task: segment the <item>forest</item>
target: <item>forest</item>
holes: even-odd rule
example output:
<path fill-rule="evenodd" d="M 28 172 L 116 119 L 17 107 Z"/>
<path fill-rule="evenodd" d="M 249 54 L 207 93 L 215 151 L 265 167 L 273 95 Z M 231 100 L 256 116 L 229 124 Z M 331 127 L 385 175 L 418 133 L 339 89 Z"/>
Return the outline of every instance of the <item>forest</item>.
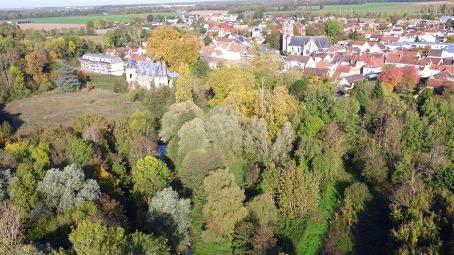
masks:
<path fill-rule="evenodd" d="M 418 90 L 417 84 L 382 77 L 376 82 L 365 81 L 356 85 L 350 97 L 338 97 L 331 79 L 304 74 L 298 71 L 280 72 L 280 61 L 271 55 L 258 53 L 252 62 L 241 67 L 224 65 L 212 71 L 198 56 L 198 47 L 193 36 L 163 25 L 147 40 L 150 57 L 160 56 L 181 75 L 172 89 L 167 87 L 138 92 L 134 98 L 145 104 L 126 119 L 110 120 L 97 116 L 81 116 L 68 127 L 41 130 L 19 137 L 6 119 L 0 125 L 0 254 L 90 254 L 409 254 L 450 254 L 454 248 L 453 230 L 454 202 L 454 104 L 452 90 Z M 97 47 L 76 37 L 47 38 L 5 25 L 0 30 L 2 97 L 5 102 L 46 90 L 77 91 L 86 81 L 83 75 L 69 68 L 83 52 Z"/>

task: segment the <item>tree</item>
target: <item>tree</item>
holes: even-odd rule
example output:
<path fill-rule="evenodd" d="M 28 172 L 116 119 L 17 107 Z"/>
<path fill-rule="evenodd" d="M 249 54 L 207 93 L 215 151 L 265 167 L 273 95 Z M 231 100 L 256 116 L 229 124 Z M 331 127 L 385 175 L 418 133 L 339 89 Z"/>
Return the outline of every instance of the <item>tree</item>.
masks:
<path fill-rule="evenodd" d="M 17 67 L 13 65 L 10 68 L 9 72 L 11 75 L 12 91 L 13 95 L 18 96 L 20 96 L 22 93 L 27 92 L 25 84 L 25 78 L 23 72 Z"/>
<path fill-rule="evenodd" d="M 380 74 L 378 78 L 379 80 L 388 91 L 388 92 L 392 92 L 396 86 L 400 85 L 402 82 L 403 78 L 403 74 L 402 69 L 396 67 L 390 66 L 382 68 L 384 69 Z"/>
<path fill-rule="evenodd" d="M 279 131 L 290 119 L 297 111 L 298 103 L 293 96 L 289 95 L 286 89 L 282 87 L 278 87 L 271 91 L 259 92 L 265 94 L 259 96 L 258 103 L 259 107 L 257 107 L 256 111 L 256 115 L 261 118 L 264 118 L 267 122 L 268 129 L 270 138 L 274 139 Z"/>
<path fill-rule="evenodd" d="M 86 179 L 85 175 L 80 167 L 76 165 L 69 165 L 62 170 L 53 168 L 47 171 L 43 180 L 38 185 L 37 190 L 42 197 L 42 202 L 45 209 L 54 210 L 62 212 L 70 208 L 81 204 L 87 201 L 94 201 L 98 199 L 100 195 L 100 189 L 96 181 L 92 179 Z"/>
<path fill-rule="evenodd" d="M 405 66 L 407 67 L 402 67 L 402 82 L 401 87 L 405 87 L 403 88 L 410 92 L 414 90 L 415 89 L 417 84 L 419 83 L 420 77 L 416 68 L 411 66 Z"/>
<path fill-rule="evenodd" d="M 127 254 L 127 241 L 125 237 L 124 229 L 118 227 L 116 228 L 109 228 L 99 223 L 93 223 L 86 221 L 77 225 L 77 227 L 69 234 L 69 239 L 73 245 L 73 249 L 80 255 L 102 255 L 106 254 L 117 255 Z"/>
<path fill-rule="evenodd" d="M 163 116 L 161 120 L 161 128 L 160 135 L 164 141 L 168 142 L 177 135 L 177 134 L 180 129 L 186 122 L 198 117 L 201 117 L 203 114 L 202 110 L 191 101 L 187 101 L 185 102 L 177 103 L 170 106 L 167 112 Z"/>
<path fill-rule="evenodd" d="M 192 91 L 193 85 L 192 76 L 189 67 L 189 65 L 185 63 L 182 63 L 179 68 L 178 71 L 179 76 L 176 83 L 175 90 L 175 98 L 177 103 L 182 102 L 189 100 L 193 101 Z"/>
<path fill-rule="evenodd" d="M 19 211 L 9 201 L 4 201 L 0 213 L 0 254 L 12 254 L 15 249 L 19 245 L 23 242 L 25 238 L 23 229 L 24 227 L 24 223 Z"/>
<path fill-rule="evenodd" d="M 26 64 L 26 72 L 32 77 L 34 82 L 39 86 L 44 85 L 49 79 L 49 74 L 48 74 L 50 62 L 48 52 L 44 49 L 36 49 L 25 56 Z"/>
<path fill-rule="evenodd" d="M 306 32 L 305 32 L 307 36 L 315 36 L 324 35 L 325 33 L 324 27 L 318 24 L 311 24 L 307 26 L 306 27 Z"/>
<path fill-rule="evenodd" d="M 371 93 L 371 97 L 377 99 L 383 99 L 384 95 L 383 88 L 380 82 L 380 81 L 377 80 L 375 83 L 374 87 Z"/>
<path fill-rule="evenodd" d="M 148 203 L 149 208 L 148 215 L 148 219 L 155 233 L 164 234 L 170 242 L 171 246 L 175 248 L 179 252 L 185 252 L 188 248 L 190 244 L 190 237 L 189 228 L 191 224 L 190 211 L 190 199 L 181 199 L 176 191 L 174 191 L 171 187 L 167 187 L 157 193 Z"/>
<path fill-rule="evenodd" d="M 11 170 L 9 169 L 3 170 L 5 169 L 0 169 L 0 203 L 3 203 L 4 199 L 6 198 L 7 188 L 10 183 L 11 183 L 12 179 Z"/>
<path fill-rule="evenodd" d="M 158 159 L 152 156 L 147 156 L 138 160 L 133 168 L 131 173 L 132 177 L 133 187 L 133 191 L 135 195 L 140 196 L 146 199 L 152 197 L 160 190 L 168 186 L 168 185 L 172 179 L 172 174 L 166 165 Z"/>
<path fill-rule="evenodd" d="M 257 220 L 253 216 L 249 216 L 235 224 L 235 228 L 232 234 L 232 254 L 253 254 L 254 247 L 253 244 L 253 239 L 256 229 L 258 226 Z"/>
<path fill-rule="evenodd" d="M 104 46 L 107 48 L 113 48 L 117 46 L 118 45 L 117 41 L 117 37 L 115 31 L 111 30 L 109 31 L 107 31 L 104 35 Z"/>
<path fill-rule="evenodd" d="M 226 162 L 230 163 L 237 162 L 242 156 L 242 142 L 243 132 L 240 121 L 236 114 L 226 107 L 215 107 L 210 110 L 204 120 L 204 126 L 208 140 L 210 141 L 211 148 L 209 149 L 221 152 Z"/>
<path fill-rule="evenodd" d="M 278 213 L 273 196 L 270 192 L 266 192 L 253 198 L 253 200 L 248 203 L 247 207 L 250 212 L 258 219 L 261 226 L 273 226 L 278 220 Z"/>
<path fill-rule="evenodd" d="M 94 22 L 92 20 L 88 20 L 90 21 L 87 21 L 86 28 L 88 36 L 89 35 L 95 35 L 96 33 Z"/>
<path fill-rule="evenodd" d="M 268 34 L 267 34 L 265 39 L 268 46 L 274 49 L 275 49 L 279 50 L 281 47 L 280 38 L 280 34 L 278 29 L 274 26 L 272 26 L 270 30 L 272 31 Z"/>
<path fill-rule="evenodd" d="M 276 188 L 277 196 L 277 201 L 279 208 L 279 210 L 284 218 L 293 219 L 312 215 L 318 206 L 319 196 L 319 184 L 315 175 L 308 171 L 302 171 L 291 165 L 286 169 L 279 170 L 281 181 Z"/>
<path fill-rule="evenodd" d="M 168 245 L 167 247 L 167 241 L 162 237 L 156 237 L 138 232 L 134 232 L 128 236 L 129 248 L 129 254 L 134 255 L 141 255 L 145 254 L 156 255 L 171 255 Z"/>
<path fill-rule="evenodd" d="M 88 164 L 92 157 L 93 153 L 93 149 L 91 145 L 87 142 L 82 139 L 71 137 L 68 141 L 68 146 L 65 153 L 67 158 L 69 159 L 70 163 L 82 165 L 82 166 Z"/>
<path fill-rule="evenodd" d="M 42 169 L 35 169 L 31 161 L 26 161 L 18 165 L 16 170 L 15 177 L 12 181 L 8 187 L 8 193 L 10 196 L 12 202 L 22 213 L 26 214 L 34 209 L 39 200 L 38 195 L 36 190 L 38 183 L 43 177 L 45 175 L 45 171 Z"/>
<path fill-rule="evenodd" d="M 190 65 L 194 65 L 198 61 L 200 45 L 196 39 L 188 35 L 183 35 L 170 26 L 166 25 L 157 28 L 152 31 L 152 35 L 147 42 L 147 52 L 151 58 L 164 59 L 171 69 L 175 70 L 183 63 Z"/>
<path fill-rule="evenodd" d="M 339 36 L 340 36 L 343 34 L 344 30 L 343 24 L 337 20 L 329 20 L 331 21 L 327 21 L 324 25 L 324 30 L 326 35 L 331 42 L 336 42 L 339 40 Z"/>
<path fill-rule="evenodd" d="M 207 229 L 202 233 L 202 237 L 205 241 L 210 242 L 216 241 L 228 238 L 233 232 L 235 224 L 245 217 L 247 214 L 247 210 L 243 205 L 244 195 L 244 191 L 236 185 L 234 175 L 227 169 L 214 171 L 204 179 L 204 188 L 207 195 L 207 201 L 203 208 L 203 214 L 206 220 L 207 225 Z"/>
<path fill-rule="evenodd" d="M 211 171 L 222 168 L 226 166 L 224 159 L 221 153 L 215 150 L 195 150 L 188 153 L 183 160 L 179 169 L 178 167 L 178 175 L 185 187 L 190 188 L 196 195 L 200 194 L 203 190 L 203 180 L 209 173 Z"/>
<path fill-rule="evenodd" d="M 81 83 L 77 78 L 76 73 L 75 75 L 76 70 L 70 66 L 62 65 L 58 70 L 58 77 L 56 81 L 56 85 L 61 91 L 65 92 L 69 92 L 74 91 L 80 89 L 82 84 Z"/>
<path fill-rule="evenodd" d="M 251 116 L 254 111 L 256 98 L 255 87 L 255 79 L 253 75 L 246 70 L 235 67 L 221 67 L 210 73 L 207 79 L 207 86 L 213 90 L 214 94 L 209 104 L 213 106 L 223 104 L 229 106 L 235 111 L 236 111 L 244 116 Z"/>

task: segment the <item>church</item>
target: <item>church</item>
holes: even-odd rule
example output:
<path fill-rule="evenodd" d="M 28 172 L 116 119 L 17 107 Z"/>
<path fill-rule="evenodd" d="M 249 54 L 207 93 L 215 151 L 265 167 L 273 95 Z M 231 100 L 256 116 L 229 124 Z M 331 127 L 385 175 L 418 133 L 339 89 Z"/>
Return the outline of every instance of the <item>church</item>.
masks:
<path fill-rule="evenodd" d="M 283 23 L 281 39 L 281 49 L 282 53 L 289 55 L 299 55 L 308 56 L 312 54 L 321 50 L 327 50 L 331 46 L 326 36 L 293 36 L 293 30 L 294 20 L 288 20 Z"/>

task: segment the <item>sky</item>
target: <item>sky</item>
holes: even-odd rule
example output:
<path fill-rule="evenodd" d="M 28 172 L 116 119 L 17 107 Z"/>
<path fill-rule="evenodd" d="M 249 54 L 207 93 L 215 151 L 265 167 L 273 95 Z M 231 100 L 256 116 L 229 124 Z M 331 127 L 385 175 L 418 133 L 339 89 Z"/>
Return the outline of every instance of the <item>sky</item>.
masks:
<path fill-rule="evenodd" d="M 182 2 L 196 2 L 201 0 L 69 0 L 71 1 L 65 0 L 0 0 L 0 9 L 21 8 L 46 7 L 74 6 L 100 5 L 130 4 L 150 4 L 159 3 Z"/>

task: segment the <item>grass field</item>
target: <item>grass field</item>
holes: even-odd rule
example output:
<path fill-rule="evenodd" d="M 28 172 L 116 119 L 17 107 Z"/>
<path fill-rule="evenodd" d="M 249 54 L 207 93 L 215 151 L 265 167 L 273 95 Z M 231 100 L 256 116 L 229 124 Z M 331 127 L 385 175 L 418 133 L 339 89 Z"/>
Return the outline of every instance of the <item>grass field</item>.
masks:
<path fill-rule="evenodd" d="M 104 44 L 104 36 L 102 35 L 96 35 L 92 36 L 81 36 L 82 39 L 93 41 L 94 43 L 98 43 L 102 45 Z"/>
<path fill-rule="evenodd" d="M 454 2 L 442 1 L 436 2 L 388 2 L 376 3 L 354 4 L 332 5 L 325 5 L 321 10 L 319 6 L 299 6 L 298 10 L 284 11 L 266 12 L 266 14 L 280 14 L 284 15 L 289 14 L 293 14 L 296 12 L 302 13 L 307 11 L 311 12 L 315 14 L 334 14 L 340 16 L 358 13 L 361 14 L 381 14 L 385 15 L 406 14 L 418 14 L 421 10 L 436 6 L 441 7 L 441 5 L 445 4 L 449 6 L 454 7 Z"/>
<path fill-rule="evenodd" d="M 92 89 L 94 90 L 68 93 L 63 93 L 57 90 L 52 91 L 20 100 L 16 100 L 6 105 L 3 111 L 11 115 L 18 116 L 19 122 L 23 122 L 17 131 L 17 134 L 27 134 L 45 127 L 55 127 L 61 125 L 65 126 L 70 125 L 75 118 L 86 115 L 97 115 L 102 116 L 108 119 L 118 119 L 131 115 L 141 104 L 138 102 L 130 102 L 125 94 L 115 93 L 111 91 L 103 89 Z"/>
<path fill-rule="evenodd" d="M 137 18 L 144 18 L 150 14 L 155 16 L 172 17 L 178 15 L 173 12 L 161 12 L 159 13 L 154 13 L 132 14 L 110 15 L 102 15 L 80 16 L 53 17 L 31 18 L 27 19 L 34 23 L 53 24 L 81 24 L 85 25 L 88 21 L 92 21 L 104 19 L 104 20 L 114 22 L 127 22 L 133 20 Z M 16 19 L 12 21 L 17 21 Z"/>

